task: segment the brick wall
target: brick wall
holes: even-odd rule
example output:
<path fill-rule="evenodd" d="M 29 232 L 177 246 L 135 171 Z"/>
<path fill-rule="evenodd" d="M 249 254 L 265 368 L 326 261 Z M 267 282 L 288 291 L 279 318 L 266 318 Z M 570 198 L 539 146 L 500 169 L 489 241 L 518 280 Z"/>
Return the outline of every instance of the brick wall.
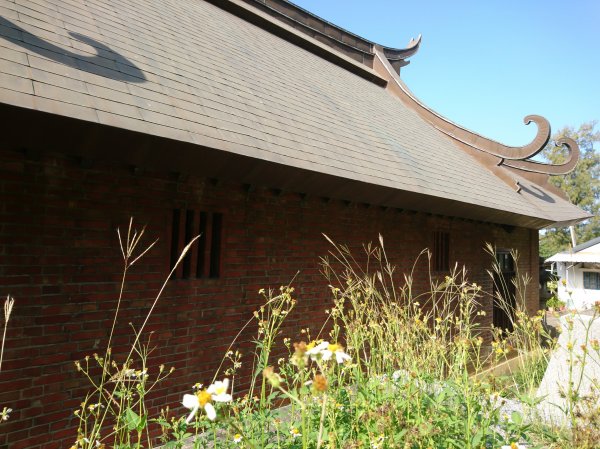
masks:
<path fill-rule="evenodd" d="M 330 302 L 318 260 L 331 248 L 321 234 L 325 233 L 337 242 L 350 245 L 358 255 L 362 244 L 384 236 L 388 254 L 400 273 L 409 270 L 422 249 L 431 245 L 435 229 L 450 233 L 450 262 L 468 265 L 471 279 L 488 289 L 492 288 L 484 269 L 490 262 L 482 248 L 487 240 L 502 248 L 517 248 L 521 253 L 520 268 L 537 277 L 537 231 L 517 228 L 510 230 L 494 225 L 328 199 L 171 173 L 149 173 L 120 164 L 95 162 L 91 167 L 65 155 L 0 150 L 0 298 L 10 293 L 17 299 L 8 333 L 3 371 L 0 375 L 0 405 L 15 409 L 9 421 L 0 425 L 0 448 L 46 448 L 69 447 L 73 440 L 76 423 L 72 413 L 84 397 L 87 390 L 72 362 L 102 349 L 109 333 L 120 283 L 122 262 L 115 229 L 125 230 L 130 216 L 147 227 L 146 244 L 158 236 L 158 244 L 129 272 L 115 342 L 117 349 L 132 341 L 128 321 L 139 326 L 170 268 L 173 209 L 196 211 L 194 224 L 198 224 L 199 211 L 223 214 L 219 278 L 175 279 L 169 284 L 147 329 L 153 331 L 153 367 L 162 362 L 177 369 L 157 392 L 152 405 L 177 407 L 181 397 L 196 382 L 209 382 L 227 346 L 260 301 L 257 290 L 287 284 L 293 277 L 299 304 L 294 315 L 290 317 L 288 333 L 293 337 L 301 326 L 318 327 Z M 534 278 L 534 288 L 528 289 L 531 309 L 537 308 L 537 282 Z M 427 280 L 421 264 L 415 283 L 423 286 Z M 199 259 L 194 248 L 192 274 Z M 482 307 L 492 316 L 489 300 Z M 208 246 L 204 260 L 210 257 Z"/>

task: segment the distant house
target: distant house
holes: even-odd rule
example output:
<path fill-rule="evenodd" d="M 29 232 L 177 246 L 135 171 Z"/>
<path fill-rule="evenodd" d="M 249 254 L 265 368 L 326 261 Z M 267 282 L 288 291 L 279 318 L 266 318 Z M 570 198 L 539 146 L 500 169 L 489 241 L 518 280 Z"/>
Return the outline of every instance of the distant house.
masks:
<path fill-rule="evenodd" d="M 566 303 L 568 308 L 574 308 L 580 310 L 589 309 L 596 301 L 600 301 L 600 236 L 587 242 L 573 247 L 572 250 L 558 253 L 547 259 L 545 263 L 551 263 L 553 272 L 559 277 L 558 288 L 558 298 Z"/>
<path fill-rule="evenodd" d="M 170 281 L 149 325 L 156 348 L 149 362 L 177 367 L 167 382 L 155 388 L 154 408 L 168 405 L 178 413 L 182 396 L 194 383 L 210 381 L 229 343 L 260 302 L 257 290 L 289 283 L 294 278 L 299 303 L 284 332 L 293 337 L 301 327 L 317 327 L 330 303 L 327 285 L 320 272 L 319 260 L 330 248 L 321 233 L 354 249 L 360 262 L 361 245 L 382 235 L 400 280 L 424 247 L 432 249 L 434 276 L 443 276 L 454 263 L 467 266 L 470 279 L 491 294 L 494 286 L 485 270 L 491 263 L 483 248 L 486 241 L 495 245 L 507 278 L 518 269 L 538 282 L 538 230 L 547 226 L 568 225 L 589 217 L 548 182 L 548 175 L 568 172 L 577 163 L 578 147 L 572 140 L 559 141 L 571 155 L 558 167 L 530 160 L 549 142 L 550 126 L 542 116 L 525 117 L 539 128 L 532 143 L 513 148 L 478 135 L 440 116 L 413 96 L 398 75 L 422 43 L 419 37 L 403 49 L 382 47 L 319 18 L 283 0 L 210 0 L 145 1 L 57 0 L 16 2 L 0 0 L 0 298 L 9 293 L 16 298 L 0 380 L 0 403 L 15 410 L 0 431 L 0 448 L 29 449 L 70 447 L 77 422 L 72 412 L 85 395 L 84 383 L 72 363 L 105 345 L 119 288 L 121 264 L 115 229 L 127 225 L 130 215 L 161 240 L 132 270 L 125 291 L 113 354 L 118 355 L 132 339 L 128 322 L 139 323 L 184 244 L 197 234 L 203 235 Z M 502 324 L 504 317 L 487 296 L 482 299 L 483 325 Z M 428 285 L 427 262 L 422 260 L 415 274 L 415 290 Z M 538 309 L 538 291 L 532 287 L 525 298 L 530 312 Z M 510 256 L 511 248 L 520 252 L 518 266 Z"/>

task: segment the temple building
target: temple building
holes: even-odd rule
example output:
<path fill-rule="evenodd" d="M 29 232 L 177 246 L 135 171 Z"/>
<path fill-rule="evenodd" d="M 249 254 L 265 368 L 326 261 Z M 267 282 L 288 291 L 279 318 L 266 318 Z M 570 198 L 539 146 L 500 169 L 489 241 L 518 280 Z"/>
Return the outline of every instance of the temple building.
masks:
<path fill-rule="evenodd" d="M 139 326 L 184 245 L 197 234 L 202 235 L 171 278 L 148 325 L 155 348 L 150 361 L 177 369 L 156 391 L 151 407 L 181 411 L 181 395 L 197 382 L 209 382 L 229 344 L 261 300 L 257 290 L 295 283 L 298 305 L 285 331 L 294 336 L 300 328 L 319 326 L 332 300 L 318 262 L 331 248 L 324 235 L 361 253 L 362 243 L 376 242 L 380 233 L 399 275 L 410 268 L 424 247 L 432 251 L 431 270 L 442 277 L 455 264 L 467 266 L 470 279 L 492 292 L 485 242 L 495 245 L 508 277 L 517 269 L 533 278 L 526 300 L 530 311 L 538 310 L 538 229 L 572 224 L 589 217 L 548 181 L 549 176 L 569 172 L 577 163 L 578 147 L 571 139 L 558 142 L 570 155 L 564 165 L 547 165 L 531 160 L 549 142 L 550 124 L 541 116 L 524 117 L 538 129 L 532 143 L 513 148 L 478 135 L 442 117 L 413 96 L 399 75 L 422 45 L 420 36 L 401 49 L 384 47 L 352 34 L 284 0 L 180 0 L 174 1 L 42 0 L 19 2 L 0 0 L 0 115 L 3 125 L 0 137 L 0 296 L 13 295 L 16 301 L 9 325 L 0 381 L 0 405 L 14 409 L 9 420 L 0 424 L 0 448 L 25 449 L 71 447 L 78 421 L 73 413 L 87 393 L 85 381 L 72 363 L 103 348 L 107 341 L 119 292 L 123 263 L 116 228 L 125 233 L 131 216 L 138 229 L 147 225 L 142 245 L 160 239 L 129 271 L 114 340 L 117 355 L 133 338 L 128 322 Z M 504 319 L 490 301 L 481 303 L 488 325 Z M 414 285 L 423 286 L 428 280 L 427 261 L 419 263 Z M 521 254 L 517 264 L 508 256 L 512 249 Z"/>

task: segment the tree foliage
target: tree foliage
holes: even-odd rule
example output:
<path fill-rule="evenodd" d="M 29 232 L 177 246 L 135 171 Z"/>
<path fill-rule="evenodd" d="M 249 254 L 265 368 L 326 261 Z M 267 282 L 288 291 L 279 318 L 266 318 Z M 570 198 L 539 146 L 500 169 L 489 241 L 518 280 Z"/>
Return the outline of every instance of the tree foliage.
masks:
<path fill-rule="evenodd" d="M 567 194 L 572 203 L 595 216 L 575 226 L 577 243 L 583 243 L 596 237 L 600 236 L 600 167 L 600 131 L 596 130 L 597 121 L 583 123 L 576 131 L 573 127 L 565 127 L 553 135 L 553 142 L 565 136 L 574 139 L 579 145 L 581 153 L 579 161 L 575 169 L 567 175 L 551 177 L 551 182 Z M 570 233 L 568 228 L 550 228 L 540 237 L 540 255 L 547 258 L 557 252 L 567 250 L 571 245 Z M 556 164 L 564 162 L 567 155 L 561 147 L 555 147 L 551 141 L 542 152 L 543 157 L 549 162 Z"/>

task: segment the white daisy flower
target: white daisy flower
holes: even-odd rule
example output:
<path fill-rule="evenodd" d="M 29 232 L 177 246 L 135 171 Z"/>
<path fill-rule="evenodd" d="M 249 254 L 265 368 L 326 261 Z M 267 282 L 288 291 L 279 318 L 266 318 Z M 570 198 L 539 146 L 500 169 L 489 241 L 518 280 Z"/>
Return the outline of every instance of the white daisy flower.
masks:
<path fill-rule="evenodd" d="M 344 352 L 344 348 L 340 345 L 336 343 L 332 344 L 327 344 L 327 348 L 322 351 L 322 359 L 326 361 L 330 360 L 334 354 L 338 364 L 342 364 L 347 361 L 351 361 L 351 356 Z"/>
<path fill-rule="evenodd" d="M 206 391 L 212 395 L 212 400 L 216 402 L 229 402 L 233 399 L 231 395 L 226 392 L 229 386 L 229 379 L 226 378 L 222 381 L 217 381 L 209 386 Z"/>
<path fill-rule="evenodd" d="M 315 342 L 312 342 L 307 345 L 307 350 L 305 354 L 313 360 L 320 359 L 323 355 L 323 351 L 327 349 L 329 345 L 328 341 L 323 341 L 319 343 Z"/>
<path fill-rule="evenodd" d="M 199 409 L 203 408 L 209 420 L 214 421 L 216 418 L 216 411 L 211 403 L 212 395 L 206 390 L 201 390 L 192 395 L 188 394 L 184 394 L 182 402 L 183 406 L 191 410 L 191 411 L 186 420 L 186 423 L 190 423 L 194 418 Z"/>
<path fill-rule="evenodd" d="M 206 389 L 200 389 L 202 385 L 197 383 L 194 388 L 199 390 L 194 394 L 184 394 L 182 404 L 191 411 L 186 420 L 186 423 L 190 423 L 194 418 L 199 409 L 203 408 L 208 418 L 212 421 L 216 419 L 216 411 L 211 402 L 229 402 L 232 400 L 232 396 L 226 392 L 229 386 L 229 381 L 227 378 L 222 381 L 218 381 L 212 384 Z"/>

